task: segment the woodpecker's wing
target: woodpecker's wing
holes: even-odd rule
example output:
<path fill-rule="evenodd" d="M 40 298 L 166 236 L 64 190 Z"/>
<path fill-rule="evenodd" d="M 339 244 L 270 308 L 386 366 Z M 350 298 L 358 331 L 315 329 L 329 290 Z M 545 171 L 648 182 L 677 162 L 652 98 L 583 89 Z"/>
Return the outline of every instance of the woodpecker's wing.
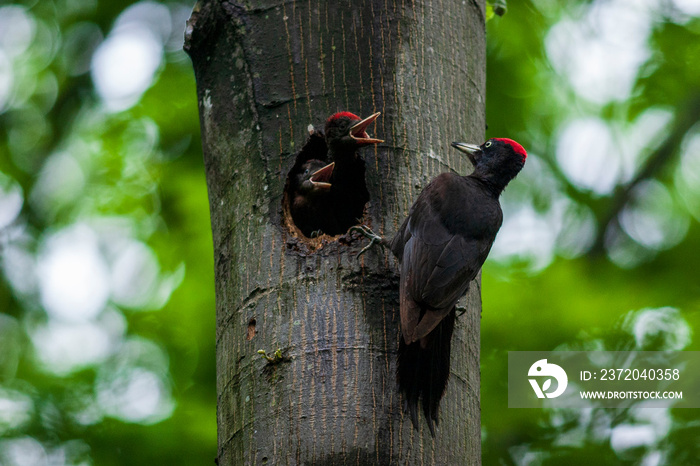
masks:
<path fill-rule="evenodd" d="M 402 242 L 400 297 L 402 333 L 407 343 L 421 339 L 431 332 L 452 309 L 460 297 L 465 294 L 487 256 L 501 222 L 501 212 L 496 200 L 495 215 L 482 216 L 482 204 L 493 202 L 478 189 L 472 189 L 463 178 L 452 174 L 442 174 L 427 186 L 414 204 L 408 218 L 392 243 L 392 250 L 399 249 Z"/>

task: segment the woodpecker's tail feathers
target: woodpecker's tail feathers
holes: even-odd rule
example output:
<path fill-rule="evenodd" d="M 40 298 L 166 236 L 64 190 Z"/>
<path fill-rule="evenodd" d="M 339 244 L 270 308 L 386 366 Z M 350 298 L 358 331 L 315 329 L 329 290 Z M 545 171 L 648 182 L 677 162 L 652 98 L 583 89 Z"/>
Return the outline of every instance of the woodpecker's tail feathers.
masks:
<path fill-rule="evenodd" d="M 397 377 L 399 389 L 403 396 L 405 410 L 410 415 L 414 428 L 418 429 L 418 405 L 420 400 L 431 435 L 435 437 L 435 428 L 439 423 L 438 414 L 440 401 L 446 390 L 450 369 L 450 346 L 456 315 L 455 308 L 449 313 L 432 332 L 420 340 L 407 345 L 402 337 L 399 346 Z"/>

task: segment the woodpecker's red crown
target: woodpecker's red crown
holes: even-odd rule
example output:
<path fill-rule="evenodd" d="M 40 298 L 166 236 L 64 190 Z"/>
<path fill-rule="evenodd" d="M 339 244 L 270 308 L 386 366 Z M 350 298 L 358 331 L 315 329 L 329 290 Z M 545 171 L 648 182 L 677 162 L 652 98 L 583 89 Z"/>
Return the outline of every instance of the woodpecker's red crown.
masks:
<path fill-rule="evenodd" d="M 342 118 L 348 118 L 351 120 L 360 120 L 362 119 L 358 116 L 350 112 L 344 111 L 334 114 L 328 118 L 327 123 L 329 123 L 335 120 Z"/>
<path fill-rule="evenodd" d="M 493 139 L 510 145 L 516 153 L 522 156 L 523 164 L 527 158 L 527 154 L 524 148 L 517 142 L 511 139 L 507 138 L 493 138 Z"/>

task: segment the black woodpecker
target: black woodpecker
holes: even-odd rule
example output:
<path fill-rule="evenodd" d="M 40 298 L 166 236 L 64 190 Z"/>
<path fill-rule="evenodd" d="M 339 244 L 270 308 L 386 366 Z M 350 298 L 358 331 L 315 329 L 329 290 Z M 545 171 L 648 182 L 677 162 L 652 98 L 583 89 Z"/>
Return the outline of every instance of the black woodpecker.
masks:
<path fill-rule="evenodd" d="M 451 338 L 456 317 L 455 303 L 468 292 L 471 281 L 475 278 L 487 257 L 503 219 L 498 196 L 523 167 L 528 154 L 519 143 L 507 138 L 493 138 L 480 145 L 454 142 L 452 146 L 467 154 L 475 168 L 472 174 L 465 176 L 450 173 L 441 173 L 425 187 L 412 206 L 407 217 L 392 240 L 388 242 L 365 227 L 356 228 L 377 243 L 388 246 L 400 262 L 400 325 L 402 338 L 399 345 L 397 377 L 399 391 L 403 394 L 405 410 L 410 414 L 414 427 L 418 429 L 418 407 L 420 402 L 429 428 L 433 437 L 438 423 L 439 402 L 445 393 L 449 376 Z"/>

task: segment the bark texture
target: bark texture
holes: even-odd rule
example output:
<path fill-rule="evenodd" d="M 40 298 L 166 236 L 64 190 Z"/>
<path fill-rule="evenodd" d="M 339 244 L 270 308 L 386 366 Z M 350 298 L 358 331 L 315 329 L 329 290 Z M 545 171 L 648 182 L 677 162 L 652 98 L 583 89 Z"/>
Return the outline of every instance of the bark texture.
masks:
<path fill-rule="evenodd" d="M 391 253 L 376 248 L 357 261 L 354 256 L 367 240 L 349 235 L 306 239 L 293 227 L 283 208 L 283 194 L 287 173 L 306 138 L 309 123 L 321 129 L 328 115 L 344 109 L 364 117 L 378 110 L 383 113 L 369 132 L 386 143 L 361 150 L 367 164 L 366 182 L 371 196 L 364 221 L 375 230 L 391 238 L 422 188 L 438 173 L 452 170 L 464 175 L 472 169 L 467 159 L 448 147 L 453 139 L 481 143 L 484 131 L 485 37 L 483 1 L 341 0 L 262 0 L 241 2 L 202 0 L 196 5 L 186 31 L 186 47 L 195 67 L 215 252 L 217 315 L 218 464 L 223 465 L 262 464 L 284 465 L 383 464 L 480 464 L 479 343 L 480 287 L 472 285 L 466 314 L 458 318 L 452 344 L 451 378 L 440 411 L 440 425 L 434 440 L 423 421 L 421 431 L 415 431 L 402 409 L 396 386 L 396 353 L 398 346 L 398 271 Z M 280 347 L 285 359 L 273 365 L 256 354 L 259 348 L 271 353 Z"/>

